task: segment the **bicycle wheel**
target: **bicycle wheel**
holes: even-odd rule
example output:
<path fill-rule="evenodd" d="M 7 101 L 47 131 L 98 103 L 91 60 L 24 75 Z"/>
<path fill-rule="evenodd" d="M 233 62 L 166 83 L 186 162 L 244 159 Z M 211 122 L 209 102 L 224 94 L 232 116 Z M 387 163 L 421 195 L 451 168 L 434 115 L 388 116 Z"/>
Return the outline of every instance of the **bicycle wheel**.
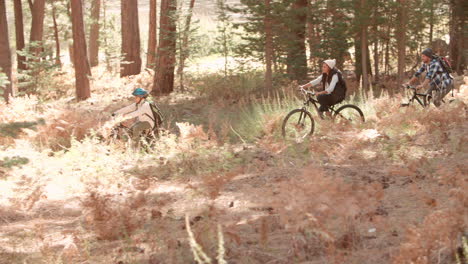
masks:
<path fill-rule="evenodd" d="M 289 140 L 293 140 L 297 142 L 300 142 L 308 136 L 312 135 L 314 131 L 315 124 L 313 119 L 311 113 L 303 109 L 295 109 L 288 114 L 285 118 L 283 122 L 282 129 L 282 134 L 285 139 Z"/>
<path fill-rule="evenodd" d="M 342 122 L 352 123 L 355 124 L 364 123 L 365 120 L 363 112 L 357 106 L 348 104 L 349 105 L 344 105 L 337 109 L 333 117 L 335 121 Z"/>

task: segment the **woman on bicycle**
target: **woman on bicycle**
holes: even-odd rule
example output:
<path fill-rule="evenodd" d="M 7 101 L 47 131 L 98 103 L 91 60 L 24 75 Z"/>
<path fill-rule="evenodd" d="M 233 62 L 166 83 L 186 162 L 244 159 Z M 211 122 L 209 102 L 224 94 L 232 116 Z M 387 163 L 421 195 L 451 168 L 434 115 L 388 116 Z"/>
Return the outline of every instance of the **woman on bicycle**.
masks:
<path fill-rule="evenodd" d="M 130 105 L 123 108 L 113 113 L 112 116 L 121 115 L 126 119 L 137 118 L 136 122 L 130 127 L 130 129 L 132 136 L 133 141 L 136 145 L 140 137 L 143 132 L 150 129 L 154 128 L 155 124 L 153 117 L 153 112 L 152 112 L 150 103 L 146 99 L 149 95 L 147 91 L 141 88 L 138 88 L 133 91 L 132 95 L 134 96 L 135 102 Z"/>
<path fill-rule="evenodd" d="M 320 105 L 319 112 L 328 112 L 328 108 L 344 100 L 346 92 L 346 84 L 342 78 L 342 74 L 339 70 L 335 68 L 336 62 L 335 58 L 332 60 L 324 60 L 322 67 L 322 74 L 315 79 L 300 87 L 305 89 L 316 85 L 322 83 L 322 91 L 316 92 L 317 98 Z"/>

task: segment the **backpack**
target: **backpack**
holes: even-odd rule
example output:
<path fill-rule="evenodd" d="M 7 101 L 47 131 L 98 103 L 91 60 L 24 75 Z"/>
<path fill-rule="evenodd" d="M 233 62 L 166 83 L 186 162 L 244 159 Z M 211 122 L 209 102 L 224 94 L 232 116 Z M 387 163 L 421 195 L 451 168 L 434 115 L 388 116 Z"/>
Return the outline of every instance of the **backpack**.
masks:
<path fill-rule="evenodd" d="M 155 125 L 153 129 L 153 130 L 157 129 L 160 127 L 164 120 L 164 116 L 162 113 L 162 112 L 156 104 L 152 102 L 148 102 L 150 103 L 150 108 L 152 112 L 153 116 L 153 118 L 149 117 L 154 121 Z"/>
<path fill-rule="evenodd" d="M 435 58 L 440 64 L 446 73 L 450 74 L 453 73 L 453 70 L 449 61 L 446 57 L 435 55 L 432 57 Z"/>
<path fill-rule="evenodd" d="M 335 88 L 331 94 L 334 99 L 335 103 L 336 104 L 337 104 L 343 101 L 345 98 L 347 90 L 347 86 L 345 81 L 343 78 L 341 71 L 334 69 L 331 74 L 333 74 L 331 75 L 337 74 L 338 78 L 338 81 L 335 87 Z M 323 84 L 325 88 L 325 83 L 323 83 Z"/>

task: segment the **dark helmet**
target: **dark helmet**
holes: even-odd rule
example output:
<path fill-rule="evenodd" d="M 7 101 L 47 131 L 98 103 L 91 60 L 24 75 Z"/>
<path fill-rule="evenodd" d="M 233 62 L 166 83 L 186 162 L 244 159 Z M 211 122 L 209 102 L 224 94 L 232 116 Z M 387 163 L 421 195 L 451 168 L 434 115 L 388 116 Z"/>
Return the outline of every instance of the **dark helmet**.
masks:
<path fill-rule="evenodd" d="M 133 91 L 132 95 L 135 96 L 143 98 L 146 98 L 148 96 L 148 92 L 145 90 L 141 88 L 137 88 Z"/>

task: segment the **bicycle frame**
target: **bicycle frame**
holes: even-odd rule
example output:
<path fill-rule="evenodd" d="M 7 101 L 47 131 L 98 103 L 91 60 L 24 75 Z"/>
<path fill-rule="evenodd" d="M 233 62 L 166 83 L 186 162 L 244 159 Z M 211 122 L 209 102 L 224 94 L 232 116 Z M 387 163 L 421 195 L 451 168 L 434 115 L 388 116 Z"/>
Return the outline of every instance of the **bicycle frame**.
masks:
<path fill-rule="evenodd" d="M 313 105 L 319 116 L 319 117 L 323 119 L 323 112 L 322 114 L 319 110 L 318 104 L 320 103 L 313 97 L 315 95 L 305 90 L 301 92 L 303 92 L 305 97 L 304 100 L 304 104 L 302 108 L 303 110 L 308 111 L 307 108 L 311 104 Z M 336 113 L 336 111 L 334 108 L 335 105 L 333 105 L 328 108 L 332 113 Z M 302 118 L 302 116 L 299 117 Z"/>
<path fill-rule="evenodd" d="M 422 107 L 425 107 L 429 104 L 425 102 L 427 101 L 426 100 L 422 100 L 418 97 L 425 97 L 429 96 L 425 93 L 418 93 L 416 88 L 412 86 L 407 86 L 404 88 L 409 89 L 410 89 L 413 91 L 413 95 L 412 96 L 407 104 L 402 104 L 402 106 L 409 106 L 410 104 L 411 103 L 416 100 Z"/>

